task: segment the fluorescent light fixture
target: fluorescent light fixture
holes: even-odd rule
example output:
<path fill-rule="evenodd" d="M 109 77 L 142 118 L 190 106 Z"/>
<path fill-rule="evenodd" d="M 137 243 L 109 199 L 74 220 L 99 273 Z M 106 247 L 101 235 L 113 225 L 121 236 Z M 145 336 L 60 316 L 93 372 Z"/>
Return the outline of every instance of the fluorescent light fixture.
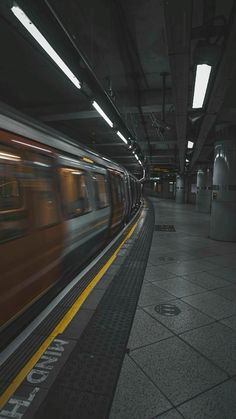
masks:
<path fill-rule="evenodd" d="M 207 88 L 212 67 L 206 64 L 200 64 L 198 65 L 197 65 L 195 82 L 194 91 L 193 101 L 192 108 L 202 108 L 204 101 Z"/>
<path fill-rule="evenodd" d="M 92 105 L 108 124 L 111 128 L 113 127 L 113 123 L 112 122 L 108 117 L 103 111 L 99 105 L 98 105 L 96 101 L 93 101 Z"/>
<path fill-rule="evenodd" d="M 191 141 L 188 141 L 187 149 L 188 147 L 188 149 L 192 149 L 194 145 L 195 144 Z"/>
<path fill-rule="evenodd" d="M 119 132 L 121 131 L 117 131 L 117 134 L 122 140 L 125 144 L 128 144 L 128 142 L 124 136 Z"/>
<path fill-rule="evenodd" d="M 40 162 L 36 161 L 32 162 L 36 165 L 44 167 L 50 167 L 50 165 Z"/>
<path fill-rule="evenodd" d="M 134 154 L 134 157 L 138 160 L 139 160 L 139 156 L 138 158 L 137 154 Z"/>
<path fill-rule="evenodd" d="M 82 172 L 80 171 L 71 171 L 71 174 L 78 175 L 82 175 Z"/>
<path fill-rule="evenodd" d="M 40 32 L 37 28 L 30 20 L 28 17 L 18 5 L 14 5 L 11 9 L 13 13 L 21 23 L 38 43 L 63 72 L 78 89 L 82 88 L 80 82 L 77 78 L 68 67 L 53 48 L 51 46 L 46 39 Z"/>
<path fill-rule="evenodd" d="M 17 161 L 21 160 L 21 158 L 19 156 L 3 152 L 0 152 L 0 159 L 6 160 Z"/>
<path fill-rule="evenodd" d="M 88 163 L 93 164 L 94 162 L 94 161 L 86 157 L 83 157 L 82 160 Z"/>
<path fill-rule="evenodd" d="M 50 153 L 51 153 L 51 151 L 47 149 L 40 147 L 36 146 L 20 141 L 16 140 L 11 140 L 15 143 L 18 143 L 22 145 L 28 146 L 28 147 L 36 149 Z"/>

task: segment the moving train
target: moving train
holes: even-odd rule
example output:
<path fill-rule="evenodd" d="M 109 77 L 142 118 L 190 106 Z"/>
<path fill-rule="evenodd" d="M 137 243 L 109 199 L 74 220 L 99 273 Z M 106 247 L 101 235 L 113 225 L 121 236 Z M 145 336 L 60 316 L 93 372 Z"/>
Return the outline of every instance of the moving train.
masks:
<path fill-rule="evenodd" d="M 119 165 L 73 142 L 61 134 L 17 113 L 0 103 L 0 279 L 0 327 L 1 331 L 61 280 L 70 280 L 88 260 L 100 250 L 131 218 L 140 206 L 141 196 L 140 182 Z"/>

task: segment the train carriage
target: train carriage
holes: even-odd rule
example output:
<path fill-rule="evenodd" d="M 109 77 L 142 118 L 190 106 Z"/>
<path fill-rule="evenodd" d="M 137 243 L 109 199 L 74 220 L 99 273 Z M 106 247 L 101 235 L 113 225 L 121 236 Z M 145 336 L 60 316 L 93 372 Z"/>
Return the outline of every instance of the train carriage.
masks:
<path fill-rule="evenodd" d="M 4 328 L 56 284 L 69 281 L 85 264 L 93 256 L 127 223 L 140 204 L 140 185 L 136 178 L 119 165 L 75 143 L 60 134 L 1 105 L 0 110 L 0 230 L 0 305 L 1 309 L 0 322 L 0 331 Z"/>

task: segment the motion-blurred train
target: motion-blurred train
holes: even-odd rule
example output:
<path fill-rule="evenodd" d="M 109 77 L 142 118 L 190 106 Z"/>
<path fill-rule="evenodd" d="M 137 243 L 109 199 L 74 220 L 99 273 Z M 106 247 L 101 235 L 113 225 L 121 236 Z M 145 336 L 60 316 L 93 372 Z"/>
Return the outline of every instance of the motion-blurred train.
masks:
<path fill-rule="evenodd" d="M 16 113 L 0 104 L 0 273 L 0 331 L 4 328 L 63 278 L 69 279 L 112 237 L 127 223 L 140 206 L 141 196 L 140 182 L 123 168 L 103 157 L 77 145 L 61 134 Z"/>

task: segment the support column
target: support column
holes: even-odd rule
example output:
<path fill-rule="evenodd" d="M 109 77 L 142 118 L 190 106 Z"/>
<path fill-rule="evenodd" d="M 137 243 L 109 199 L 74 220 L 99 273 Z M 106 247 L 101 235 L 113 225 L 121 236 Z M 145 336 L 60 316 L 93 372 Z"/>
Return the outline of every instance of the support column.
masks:
<path fill-rule="evenodd" d="M 228 241 L 236 241 L 236 139 L 235 137 L 236 131 L 230 130 L 229 134 L 226 138 L 230 137 L 230 139 L 222 140 L 215 143 L 213 178 L 212 207 L 211 216 L 210 237 L 217 240 Z M 234 135 L 232 140 L 232 131 Z"/>
<path fill-rule="evenodd" d="M 199 169 L 197 173 L 197 185 L 196 206 L 196 210 L 203 213 L 210 213 L 211 211 L 211 205 L 212 191 L 211 193 L 212 185 L 212 173 L 210 169 Z"/>
<path fill-rule="evenodd" d="M 177 175 L 176 178 L 176 203 L 184 203 L 185 201 L 185 187 L 184 176 L 182 175 Z"/>

